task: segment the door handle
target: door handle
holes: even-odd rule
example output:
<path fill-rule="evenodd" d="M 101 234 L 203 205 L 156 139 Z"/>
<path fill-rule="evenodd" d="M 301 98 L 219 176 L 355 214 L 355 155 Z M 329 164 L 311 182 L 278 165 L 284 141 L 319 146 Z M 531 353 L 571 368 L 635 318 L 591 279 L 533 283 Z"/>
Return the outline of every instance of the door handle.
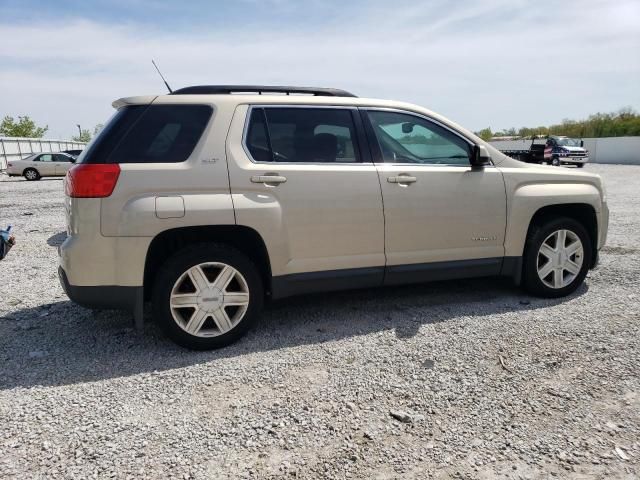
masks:
<path fill-rule="evenodd" d="M 279 184 L 287 181 L 286 177 L 277 175 L 258 175 L 250 177 L 251 183 Z"/>
<path fill-rule="evenodd" d="M 388 183 L 406 184 L 415 183 L 417 180 L 417 178 L 413 176 L 405 175 L 400 175 L 396 176 L 392 176 L 387 178 Z"/>

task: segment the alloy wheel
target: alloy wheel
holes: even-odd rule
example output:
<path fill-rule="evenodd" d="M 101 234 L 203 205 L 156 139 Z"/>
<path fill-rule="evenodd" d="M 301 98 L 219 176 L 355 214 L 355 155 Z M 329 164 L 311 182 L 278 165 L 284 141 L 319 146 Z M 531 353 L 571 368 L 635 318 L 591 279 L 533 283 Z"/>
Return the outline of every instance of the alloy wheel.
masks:
<path fill-rule="evenodd" d="M 232 266 L 217 262 L 208 262 L 196 265 L 190 268 L 181 275 L 175 283 L 171 291 L 170 300 L 170 309 L 174 320 L 182 329 L 191 335 L 202 337 L 212 337 L 221 335 L 231 330 L 242 320 L 248 309 L 250 296 L 247 282 L 241 273 Z"/>
<path fill-rule="evenodd" d="M 579 274 L 582 268 L 584 260 L 584 251 L 582 242 L 576 233 L 570 230 L 562 229 L 550 234 L 542 243 L 539 249 L 537 259 L 537 272 L 540 279 L 548 288 L 557 289 L 563 288 L 571 284 Z"/>

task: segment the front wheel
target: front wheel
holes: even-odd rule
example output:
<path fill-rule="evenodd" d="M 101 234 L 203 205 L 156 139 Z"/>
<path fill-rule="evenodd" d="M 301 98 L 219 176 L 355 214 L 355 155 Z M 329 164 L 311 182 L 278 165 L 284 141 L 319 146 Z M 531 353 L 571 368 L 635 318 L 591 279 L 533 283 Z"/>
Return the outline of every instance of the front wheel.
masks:
<path fill-rule="evenodd" d="M 259 316 L 263 303 L 263 284 L 257 268 L 243 253 L 225 245 L 205 243 L 190 246 L 178 252 L 161 267 L 156 279 L 153 295 L 153 314 L 169 338 L 183 347 L 199 350 L 207 350 L 227 346 L 243 336 Z"/>
<path fill-rule="evenodd" d="M 589 235 L 581 223 L 569 218 L 556 218 L 532 227 L 526 244 L 523 268 L 523 285 L 526 290 L 535 295 L 543 297 L 554 298 L 565 296 L 573 292 L 583 283 L 589 268 L 589 264 L 592 254 L 592 247 Z"/>
<path fill-rule="evenodd" d="M 578 167 L 576 168 L 583 168 L 584 166 L 584 164 L 583 163 L 579 163 L 575 165 Z"/>

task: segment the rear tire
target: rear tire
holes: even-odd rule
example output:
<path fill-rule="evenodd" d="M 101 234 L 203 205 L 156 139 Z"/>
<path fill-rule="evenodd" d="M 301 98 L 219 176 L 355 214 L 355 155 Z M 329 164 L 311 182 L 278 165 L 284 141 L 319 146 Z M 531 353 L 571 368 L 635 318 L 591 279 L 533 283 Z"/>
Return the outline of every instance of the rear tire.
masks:
<path fill-rule="evenodd" d="M 549 298 L 555 298 L 565 296 L 574 292 L 583 282 L 589 269 L 592 256 L 592 247 L 590 238 L 584 226 L 573 219 L 565 217 L 548 219 L 531 227 L 525 247 L 525 252 L 523 262 L 523 286 L 525 290 L 534 295 Z"/>
<path fill-rule="evenodd" d="M 257 267 L 240 251 L 222 244 L 202 243 L 184 248 L 168 259 L 159 269 L 153 291 L 153 316 L 170 339 L 181 346 L 196 350 L 206 350 L 224 347 L 236 341 L 245 334 L 256 321 L 262 309 L 264 297 L 262 280 Z"/>
<path fill-rule="evenodd" d="M 552 165 L 555 166 L 561 166 L 561 163 L 558 157 L 554 157 L 551 162 Z"/>
<path fill-rule="evenodd" d="M 41 177 L 39 173 L 36 169 L 32 168 L 27 168 L 23 173 L 23 175 L 27 181 L 35 181 L 40 180 Z"/>

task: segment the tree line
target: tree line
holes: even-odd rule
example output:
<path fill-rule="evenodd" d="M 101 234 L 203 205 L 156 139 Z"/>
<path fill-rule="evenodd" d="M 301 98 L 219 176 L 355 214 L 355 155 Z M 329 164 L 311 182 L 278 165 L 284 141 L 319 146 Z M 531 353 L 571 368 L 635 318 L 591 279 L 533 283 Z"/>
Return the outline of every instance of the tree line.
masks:
<path fill-rule="evenodd" d="M 17 120 L 11 116 L 5 116 L 0 123 L 0 136 L 12 137 L 35 138 L 42 138 L 48 130 L 48 125 L 43 126 L 39 126 L 28 116 L 18 116 Z M 90 130 L 84 129 L 80 129 L 79 134 L 72 137 L 72 141 L 88 143 L 92 137 L 99 133 L 103 126 L 101 123 L 95 126 L 92 134 Z"/>
<path fill-rule="evenodd" d="M 575 120 L 565 119 L 559 124 L 549 126 L 531 127 L 523 127 L 518 130 L 514 128 L 493 132 L 490 127 L 481 130 L 475 133 L 485 140 L 500 136 L 507 136 L 530 137 L 536 135 L 557 135 L 575 138 L 589 138 L 631 136 L 640 136 L 640 114 L 630 107 L 626 107 L 616 112 L 610 113 L 598 113 L 591 115 L 585 120 Z"/>

